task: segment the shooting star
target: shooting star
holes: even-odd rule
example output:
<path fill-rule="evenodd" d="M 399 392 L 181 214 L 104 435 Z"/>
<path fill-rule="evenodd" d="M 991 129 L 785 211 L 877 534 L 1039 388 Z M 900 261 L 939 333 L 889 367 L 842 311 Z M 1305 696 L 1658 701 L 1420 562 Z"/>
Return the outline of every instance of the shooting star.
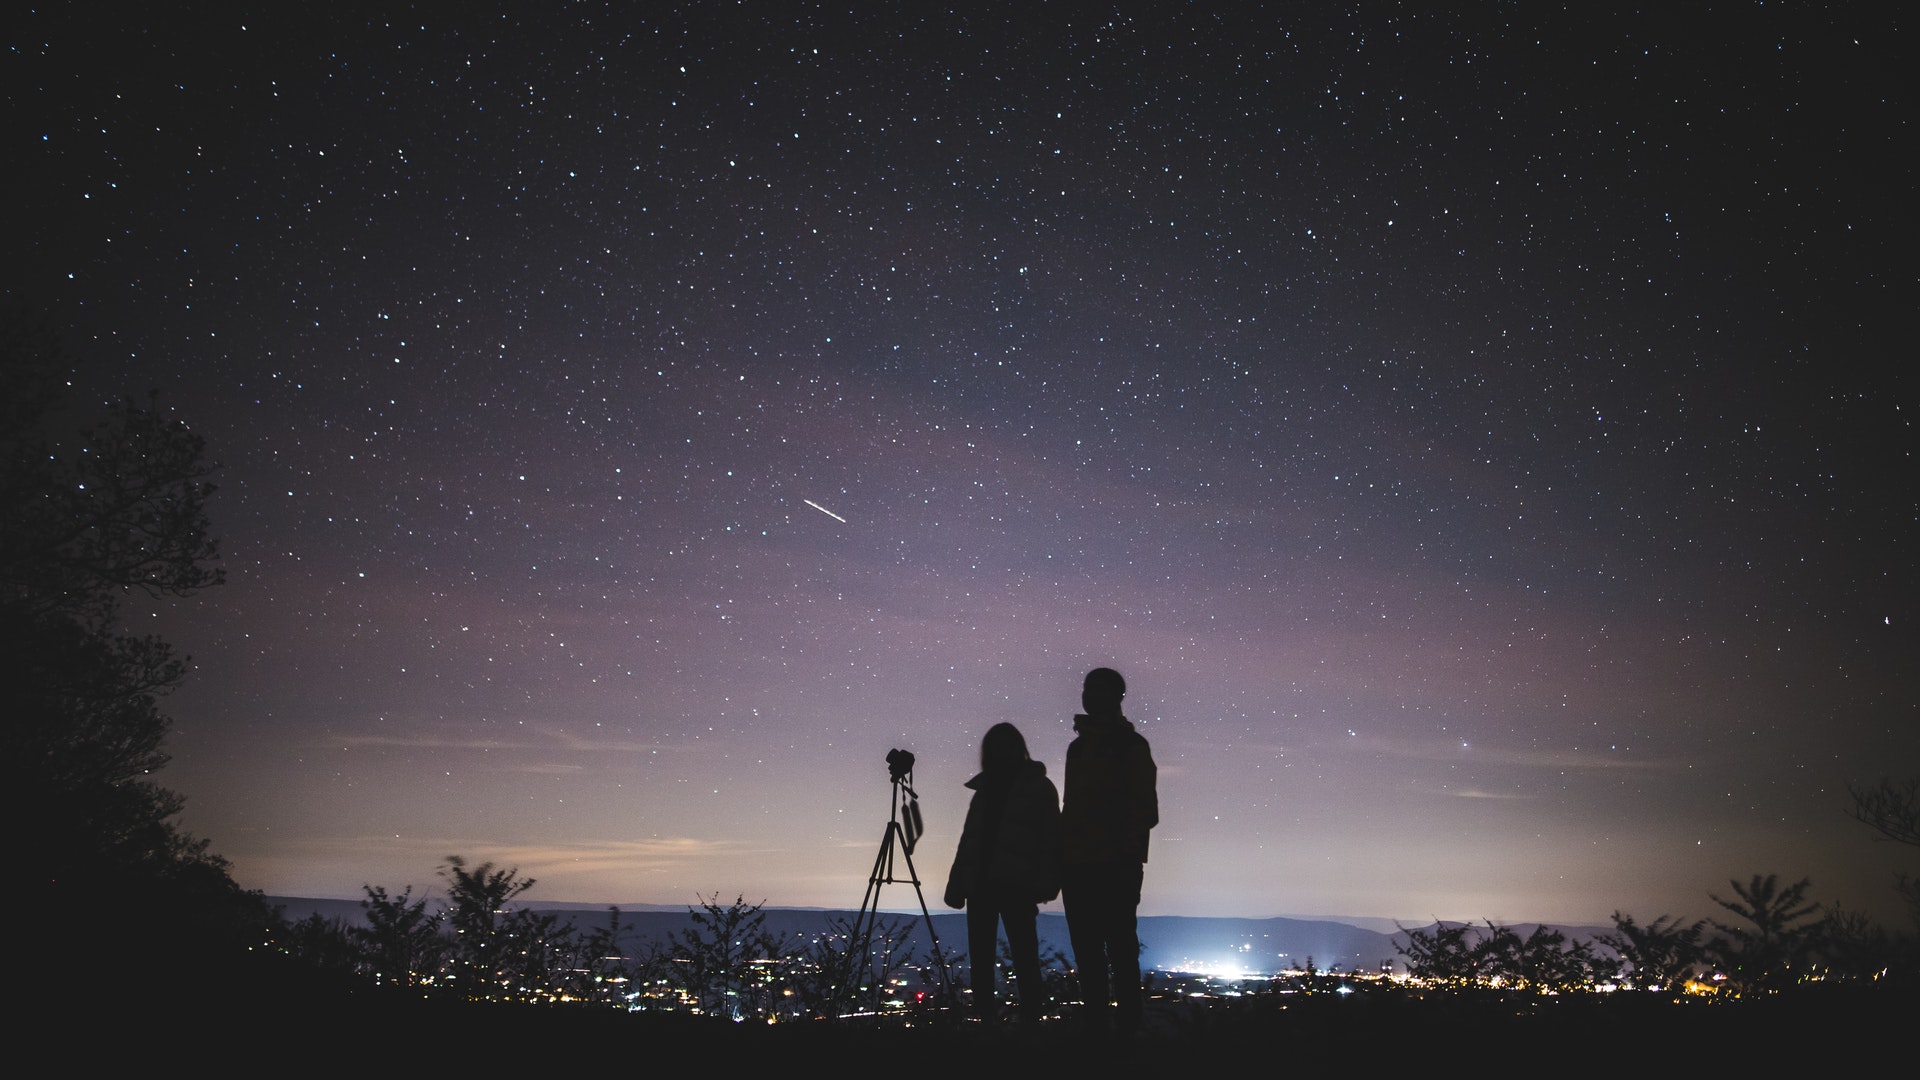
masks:
<path fill-rule="evenodd" d="M 848 523 L 846 519 L 809 499 L 803 499 L 804 502 L 811 507 L 842 523 Z"/>

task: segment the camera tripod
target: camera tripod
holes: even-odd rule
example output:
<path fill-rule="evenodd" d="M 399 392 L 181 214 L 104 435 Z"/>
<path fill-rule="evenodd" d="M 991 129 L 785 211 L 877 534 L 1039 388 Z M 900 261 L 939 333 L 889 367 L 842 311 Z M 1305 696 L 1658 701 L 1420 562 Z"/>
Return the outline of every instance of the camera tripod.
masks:
<path fill-rule="evenodd" d="M 953 993 L 947 964 L 910 854 L 924 828 L 910 777 L 914 760 L 912 753 L 895 749 L 887 757 L 892 785 L 889 820 L 870 876 L 863 902 L 852 928 L 847 959 L 848 993 L 871 972 L 874 979 L 885 978 L 885 970 L 873 972 L 872 939 L 879 922 L 879 897 L 883 884 L 912 883 L 925 921 L 944 1001 L 952 1001 Z M 896 845 L 908 876 L 900 879 L 895 872 Z"/>

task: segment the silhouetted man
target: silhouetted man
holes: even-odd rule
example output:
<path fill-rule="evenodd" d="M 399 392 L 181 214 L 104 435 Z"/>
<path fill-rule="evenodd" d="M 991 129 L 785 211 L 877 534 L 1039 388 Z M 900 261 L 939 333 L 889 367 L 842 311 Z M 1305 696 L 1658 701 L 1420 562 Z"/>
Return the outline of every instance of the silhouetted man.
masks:
<path fill-rule="evenodd" d="M 1139 946 L 1136 921 L 1150 830 L 1158 823 L 1156 768 L 1147 742 L 1120 712 L 1127 686 L 1118 671 L 1101 667 L 1086 674 L 1083 691 L 1084 713 L 1075 717 L 1076 737 L 1067 750 L 1062 817 L 1063 902 L 1079 977 L 1088 1005 L 1103 1014 L 1107 1001 L 1115 1003 L 1117 1025 L 1122 1032 L 1138 1028 L 1141 1017 Z"/>

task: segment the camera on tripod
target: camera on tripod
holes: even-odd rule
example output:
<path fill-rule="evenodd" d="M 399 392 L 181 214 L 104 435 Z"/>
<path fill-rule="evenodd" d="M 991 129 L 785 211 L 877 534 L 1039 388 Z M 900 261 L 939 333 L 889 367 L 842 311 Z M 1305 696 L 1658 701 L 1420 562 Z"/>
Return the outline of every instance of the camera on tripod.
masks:
<path fill-rule="evenodd" d="M 910 883 L 919 901 L 940 982 L 942 999 L 951 1002 L 953 991 L 945 957 L 911 855 L 925 828 L 911 778 L 916 758 L 910 751 L 894 748 L 886 756 L 892 790 L 889 819 L 849 941 L 849 961 L 857 971 L 866 972 L 872 963 L 872 938 L 879 920 L 880 889 L 883 884 Z M 896 848 L 905 864 L 906 878 L 895 876 Z M 858 977 L 848 984 L 858 984 Z"/>

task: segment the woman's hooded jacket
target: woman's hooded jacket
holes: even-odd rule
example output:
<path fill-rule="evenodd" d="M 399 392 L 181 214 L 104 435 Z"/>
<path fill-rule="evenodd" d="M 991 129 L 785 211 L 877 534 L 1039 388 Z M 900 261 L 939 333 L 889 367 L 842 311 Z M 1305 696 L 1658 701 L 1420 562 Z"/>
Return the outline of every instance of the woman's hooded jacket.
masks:
<path fill-rule="evenodd" d="M 953 908 L 963 908 L 970 898 L 991 896 L 1001 900 L 1041 903 L 1053 900 L 1060 892 L 1059 796 L 1042 763 L 1028 760 L 1011 769 L 983 771 L 965 784 L 974 791 L 956 856 L 948 877 L 944 901 Z"/>

